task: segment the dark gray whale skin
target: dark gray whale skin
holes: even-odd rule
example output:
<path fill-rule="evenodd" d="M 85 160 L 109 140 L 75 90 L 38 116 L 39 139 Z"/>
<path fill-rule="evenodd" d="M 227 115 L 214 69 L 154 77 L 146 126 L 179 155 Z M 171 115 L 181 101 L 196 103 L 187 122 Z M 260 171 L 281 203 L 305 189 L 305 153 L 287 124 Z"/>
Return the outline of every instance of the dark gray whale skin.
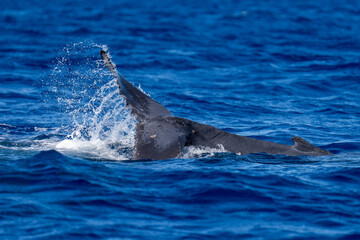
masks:
<path fill-rule="evenodd" d="M 138 122 L 136 127 L 135 142 L 135 147 L 133 153 L 133 160 L 144 159 L 152 159 L 156 160 L 176 158 L 180 155 L 185 146 L 207 147 L 214 148 L 223 147 L 225 151 L 243 155 L 251 153 L 258 153 L 262 152 L 270 154 L 280 154 L 292 156 L 303 155 L 320 156 L 333 154 L 328 151 L 321 149 L 309 143 L 305 140 L 299 137 L 295 137 L 291 138 L 295 145 L 285 145 L 232 134 L 208 125 L 201 124 L 190 120 L 173 116 L 170 111 L 134 86 L 123 77 L 116 69 L 109 56 L 105 50 L 101 50 L 101 56 L 106 66 L 111 72 L 116 79 L 120 90 L 120 94 L 124 97 L 127 106 Z"/>

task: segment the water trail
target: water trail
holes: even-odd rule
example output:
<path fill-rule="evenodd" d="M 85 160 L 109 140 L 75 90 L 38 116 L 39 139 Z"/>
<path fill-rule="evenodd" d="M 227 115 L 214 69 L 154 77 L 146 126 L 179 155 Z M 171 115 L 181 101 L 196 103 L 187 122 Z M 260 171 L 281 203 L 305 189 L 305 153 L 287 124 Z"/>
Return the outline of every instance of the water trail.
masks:
<path fill-rule="evenodd" d="M 67 134 L 66 139 L 56 143 L 55 145 L 58 150 L 71 154 L 84 156 L 91 158 L 101 158 L 118 160 L 131 158 L 131 150 L 134 144 L 135 121 L 125 107 L 124 101 L 119 94 L 116 82 L 103 65 L 99 55 L 100 47 L 107 47 L 105 46 L 99 46 L 92 43 L 77 43 L 65 47 L 61 53 L 63 56 L 57 59 L 50 77 L 51 82 L 48 86 L 53 98 L 66 115 L 65 119 L 57 131 Z"/>

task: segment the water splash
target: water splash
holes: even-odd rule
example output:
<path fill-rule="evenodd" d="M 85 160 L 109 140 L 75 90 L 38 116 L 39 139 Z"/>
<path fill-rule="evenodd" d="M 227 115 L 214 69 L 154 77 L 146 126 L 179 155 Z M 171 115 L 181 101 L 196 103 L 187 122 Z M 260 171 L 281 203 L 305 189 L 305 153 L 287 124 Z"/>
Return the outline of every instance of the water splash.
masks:
<path fill-rule="evenodd" d="M 124 101 L 119 95 L 115 80 L 112 80 L 99 89 L 89 102 L 83 106 L 70 112 L 69 115 L 72 116 L 74 126 L 72 131 L 65 140 L 55 146 L 60 149 L 74 150 L 79 153 L 85 153 L 90 156 L 93 155 L 101 158 L 114 159 L 130 159 L 130 150 L 134 144 L 134 137 L 135 121 L 124 106 Z"/>
<path fill-rule="evenodd" d="M 69 119 L 63 125 L 59 131 L 64 131 L 67 135 L 66 139 L 60 142 L 55 145 L 58 150 L 71 154 L 84 156 L 91 158 L 101 158 L 118 160 L 131 158 L 131 150 L 134 144 L 135 121 L 126 108 L 124 101 L 118 92 L 118 88 L 115 80 L 103 65 L 99 55 L 99 49 L 107 46 L 101 46 L 91 43 L 77 43 L 65 47 L 61 53 L 62 57 L 58 58 L 51 75 L 52 84 L 50 88 L 55 96 L 57 103 Z"/>

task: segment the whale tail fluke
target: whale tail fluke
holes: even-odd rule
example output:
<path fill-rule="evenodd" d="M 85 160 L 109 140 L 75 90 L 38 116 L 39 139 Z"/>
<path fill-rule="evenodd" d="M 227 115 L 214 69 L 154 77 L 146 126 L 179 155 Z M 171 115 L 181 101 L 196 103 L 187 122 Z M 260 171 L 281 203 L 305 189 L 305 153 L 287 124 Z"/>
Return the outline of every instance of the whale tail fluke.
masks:
<path fill-rule="evenodd" d="M 313 153 L 308 155 L 328 155 L 332 154 L 328 151 L 317 147 L 311 144 L 301 137 L 296 136 L 291 138 L 291 139 L 294 143 L 294 145 L 293 147 L 298 151 L 305 153 Z"/>
<path fill-rule="evenodd" d="M 110 57 L 104 49 L 101 49 L 101 56 L 103 61 L 105 65 L 113 75 L 116 80 L 120 90 L 120 95 L 123 96 L 126 102 L 126 106 L 130 109 L 131 112 L 139 122 L 145 121 L 151 119 L 161 116 L 165 116 L 169 117 L 173 116 L 170 111 L 147 95 L 128 81 L 117 71 L 116 66 L 112 61 Z"/>

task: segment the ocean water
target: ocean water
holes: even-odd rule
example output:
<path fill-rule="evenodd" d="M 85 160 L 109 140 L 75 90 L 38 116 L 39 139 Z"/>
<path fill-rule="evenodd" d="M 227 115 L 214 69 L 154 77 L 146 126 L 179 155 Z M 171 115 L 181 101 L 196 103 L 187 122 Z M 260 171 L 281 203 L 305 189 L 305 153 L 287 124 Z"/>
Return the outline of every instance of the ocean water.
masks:
<path fill-rule="evenodd" d="M 29 0 L 8 1 L 0 0 L 0 51 L 2 58 L 0 65 L 0 239 L 360 239 L 360 24 L 360 3 L 356 1 L 229 1 L 225 0 L 193 1 L 55 1 Z M 113 79 L 100 60 L 100 48 L 107 48 L 121 73 L 131 82 L 169 109 L 174 115 L 217 127 L 233 133 L 290 145 L 292 136 L 300 136 L 317 146 L 332 151 L 334 155 L 321 157 L 269 155 L 260 153 L 240 156 L 217 149 L 189 148 L 177 159 L 154 161 L 131 161 L 135 121 L 126 108 Z"/>

